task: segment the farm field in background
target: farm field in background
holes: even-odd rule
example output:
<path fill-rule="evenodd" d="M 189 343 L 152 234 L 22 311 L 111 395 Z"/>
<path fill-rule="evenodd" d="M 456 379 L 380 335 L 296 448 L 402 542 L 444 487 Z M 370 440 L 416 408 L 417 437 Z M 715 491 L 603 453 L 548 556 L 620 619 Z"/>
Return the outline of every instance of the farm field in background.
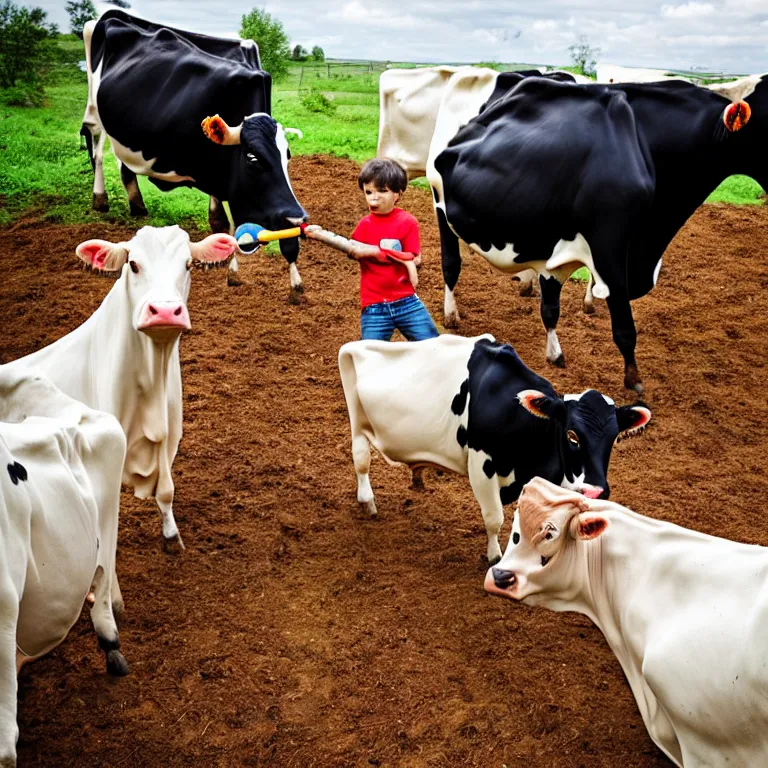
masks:
<path fill-rule="evenodd" d="M 53 84 L 47 90 L 47 106 L 38 108 L 0 106 L 0 226 L 6 225 L 32 207 L 42 219 L 65 223 L 103 221 L 104 217 L 91 212 L 92 172 L 86 151 L 81 151 L 79 132 L 87 95 L 86 76 L 75 67 L 83 49 L 79 41 L 66 41 L 62 46 L 64 63 L 53 73 Z M 302 129 L 305 138 L 289 137 L 292 155 L 323 154 L 344 157 L 361 162 L 375 155 L 378 131 L 378 78 L 387 66 L 410 67 L 417 65 L 392 62 L 347 62 L 331 61 L 321 64 L 295 65 L 287 78 L 273 87 L 273 115 L 285 125 Z M 145 222 L 156 226 L 178 223 L 207 229 L 206 197 L 196 190 L 184 189 L 162 194 L 144 176 L 138 179 L 151 216 Z M 107 221 L 129 223 L 127 200 L 111 150 L 105 152 L 104 168 L 111 208 Z M 759 203 L 763 189 L 748 177 L 730 177 L 709 197 L 710 202 Z M 528 64 L 494 64 L 500 68 L 510 69 L 533 66 Z M 415 186 L 426 186 L 425 179 L 416 179 Z"/>

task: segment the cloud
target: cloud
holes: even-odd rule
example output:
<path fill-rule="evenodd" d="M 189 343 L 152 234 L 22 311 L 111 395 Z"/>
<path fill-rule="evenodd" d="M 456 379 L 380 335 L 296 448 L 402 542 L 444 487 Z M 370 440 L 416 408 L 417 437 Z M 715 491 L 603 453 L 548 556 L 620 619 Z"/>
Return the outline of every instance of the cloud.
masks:
<path fill-rule="evenodd" d="M 699 3 L 694 1 L 680 6 L 663 5 L 661 11 L 662 18 L 684 18 L 686 19 L 707 16 L 715 13 L 716 9 L 712 4 L 706 3 Z"/>

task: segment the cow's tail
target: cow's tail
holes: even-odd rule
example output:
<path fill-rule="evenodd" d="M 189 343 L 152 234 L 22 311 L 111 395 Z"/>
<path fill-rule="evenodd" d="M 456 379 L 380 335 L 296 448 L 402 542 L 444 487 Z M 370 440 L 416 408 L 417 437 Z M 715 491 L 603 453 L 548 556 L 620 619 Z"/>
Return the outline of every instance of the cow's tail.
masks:
<path fill-rule="evenodd" d="M 93 137 L 90 130 L 84 122 L 81 127 L 80 136 L 85 137 L 86 147 L 88 151 L 91 164 L 95 173 L 95 161 L 93 149 Z"/>

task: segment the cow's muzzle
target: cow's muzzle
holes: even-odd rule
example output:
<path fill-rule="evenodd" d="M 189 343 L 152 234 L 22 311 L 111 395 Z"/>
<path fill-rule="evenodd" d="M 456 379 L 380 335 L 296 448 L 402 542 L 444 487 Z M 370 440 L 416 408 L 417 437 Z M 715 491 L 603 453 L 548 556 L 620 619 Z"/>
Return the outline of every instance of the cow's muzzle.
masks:
<path fill-rule="evenodd" d="M 494 566 L 490 568 L 487 572 L 484 583 L 485 592 L 496 595 L 509 598 L 514 597 L 512 591 L 515 586 L 517 581 L 514 573 Z"/>
<path fill-rule="evenodd" d="M 173 338 L 182 332 L 191 328 L 191 324 L 186 305 L 181 301 L 147 301 L 142 310 L 137 328 L 156 340 L 162 341 Z"/>

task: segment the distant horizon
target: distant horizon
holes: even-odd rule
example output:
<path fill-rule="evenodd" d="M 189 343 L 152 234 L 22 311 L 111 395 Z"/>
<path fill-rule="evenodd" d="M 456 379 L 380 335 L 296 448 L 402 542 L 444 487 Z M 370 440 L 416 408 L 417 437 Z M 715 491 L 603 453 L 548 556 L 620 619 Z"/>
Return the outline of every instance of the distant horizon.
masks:
<path fill-rule="evenodd" d="M 281 23 L 292 46 L 322 47 L 327 58 L 428 64 L 494 62 L 552 62 L 533 66 L 570 66 L 569 48 L 584 37 L 598 62 L 670 71 L 760 74 L 768 72 L 768 2 L 764 0 L 577 0 L 542 0 L 528 5 L 499 0 L 412 0 L 403 8 L 394 8 L 384 0 L 340 0 L 321 5 L 315 0 L 276 0 L 257 5 Z M 252 1 L 223 3 L 216 0 L 131 0 L 132 6 L 127 12 L 152 22 L 219 37 L 238 38 L 242 16 L 254 9 Z M 13 0 L 42 8 L 63 33 L 71 30 L 63 0 Z M 96 1 L 97 12 L 115 7 Z"/>

